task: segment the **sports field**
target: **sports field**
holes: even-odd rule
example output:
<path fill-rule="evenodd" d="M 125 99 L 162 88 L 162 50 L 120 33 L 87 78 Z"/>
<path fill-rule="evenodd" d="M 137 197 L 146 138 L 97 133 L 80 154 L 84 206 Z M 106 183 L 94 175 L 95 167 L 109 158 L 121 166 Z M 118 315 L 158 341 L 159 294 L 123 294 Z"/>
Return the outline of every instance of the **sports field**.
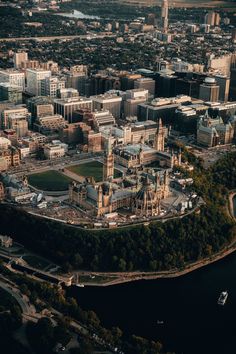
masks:
<path fill-rule="evenodd" d="M 101 162 L 95 161 L 94 161 L 86 163 L 72 166 L 66 168 L 70 171 L 78 175 L 85 177 L 94 177 L 95 181 L 98 182 L 102 181 L 103 175 L 103 165 Z M 121 172 L 117 170 L 115 170 L 114 175 L 115 178 L 121 176 Z"/>
<path fill-rule="evenodd" d="M 49 170 L 51 171 L 47 171 L 30 175 L 28 177 L 29 184 L 36 188 L 40 190 L 47 191 L 63 191 L 68 190 L 68 186 L 71 180 L 69 177 L 65 176 L 58 172 L 53 170 Z"/>

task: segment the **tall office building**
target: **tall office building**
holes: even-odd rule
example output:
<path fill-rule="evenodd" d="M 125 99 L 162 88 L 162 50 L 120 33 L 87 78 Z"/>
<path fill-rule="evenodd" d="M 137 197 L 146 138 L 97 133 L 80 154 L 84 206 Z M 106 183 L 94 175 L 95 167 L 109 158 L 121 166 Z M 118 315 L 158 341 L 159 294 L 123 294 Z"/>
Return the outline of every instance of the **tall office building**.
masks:
<path fill-rule="evenodd" d="M 26 73 L 27 83 L 27 91 L 31 94 L 37 96 L 41 95 L 41 81 L 48 77 L 51 77 L 51 71 L 47 70 L 37 69 L 27 69 Z"/>
<path fill-rule="evenodd" d="M 163 0 L 162 5 L 161 15 L 162 23 L 162 28 L 164 33 L 166 33 L 168 29 L 168 0 Z"/>
<path fill-rule="evenodd" d="M 86 82 L 88 75 L 88 73 L 87 66 L 83 65 L 77 65 L 70 68 L 70 71 L 65 71 L 67 72 L 63 73 L 66 79 L 66 87 L 69 88 L 73 88 L 77 90 L 78 90 L 80 95 L 86 95 Z"/>
<path fill-rule="evenodd" d="M 230 78 L 228 76 L 222 75 L 216 75 L 215 78 L 217 85 L 219 85 L 219 101 L 226 102 L 228 101 L 229 94 L 230 82 Z"/>
<path fill-rule="evenodd" d="M 22 64 L 28 62 L 28 53 L 26 52 L 16 52 L 18 53 L 14 53 L 13 61 L 14 63 L 14 68 L 18 69 L 21 68 Z"/>
<path fill-rule="evenodd" d="M 44 96 L 57 97 L 57 92 L 62 89 L 65 89 L 65 80 L 61 80 L 60 78 L 53 76 L 55 77 L 47 77 L 41 81 L 41 95 Z"/>
<path fill-rule="evenodd" d="M 144 79 L 143 77 L 134 81 L 134 89 L 139 89 L 148 90 L 150 96 L 154 97 L 155 95 L 155 80 L 151 78 L 145 77 Z"/>
<path fill-rule="evenodd" d="M 215 24 L 215 17 L 216 13 L 213 11 L 208 12 L 205 16 L 205 24 L 207 24 L 211 26 L 214 26 Z"/>
<path fill-rule="evenodd" d="M 93 105 L 93 109 L 94 111 L 99 110 L 97 111 L 105 110 L 109 110 L 116 119 L 119 119 L 121 115 L 121 107 L 122 97 L 120 97 L 116 95 L 109 94 L 106 94 L 102 95 L 94 96 L 92 97 Z"/>
<path fill-rule="evenodd" d="M 126 93 L 125 97 L 123 99 L 123 113 L 125 118 L 128 117 L 138 116 L 137 115 L 137 110 L 138 104 L 146 102 L 148 99 L 148 90 L 138 89 L 135 89 L 131 90 L 127 90 Z"/>
<path fill-rule="evenodd" d="M 67 120 L 69 123 L 73 123 L 74 113 L 75 111 L 84 108 L 88 108 L 91 112 L 92 108 L 92 99 L 86 98 L 74 97 L 70 97 L 72 98 L 62 99 L 54 99 L 54 108 L 56 113 L 62 115 L 66 121 Z"/>
<path fill-rule="evenodd" d="M 215 13 L 215 24 L 214 22 L 215 26 L 219 26 L 220 25 L 220 21 L 221 19 L 219 13 Z"/>
<path fill-rule="evenodd" d="M 31 120 L 31 124 L 33 127 L 34 122 L 40 117 L 53 115 L 54 114 L 54 110 L 52 98 L 43 96 L 36 96 L 38 97 L 33 97 L 27 100 L 27 106 L 32 115 Z"/>
<path fill-rule="evenodd" d="M 219 99 L 219 86 L 217 83 L 215 78 L 211 77 L 206 77 L 204 81 L 200 86 L 199 99 L 201 99 L 205 101 L 213 102 L 217 102 Z"/>
<path fill-rule="evenodd" d="M 25 115 L 20 116 L 16 114 L 13 114 L 8 117 L 8 129 L 12 129 L 15 130 L 16 134 L 17 137 L 19 138 L 27 135 L 28 131 L 28 122 L 27 117 L 23 116 Z"/>
<path fill-rule="evenodd" d="M 213 12 L 215 11 L 212 11 L 208 12 L 205 16 L 205 24 L 207 24 L 211 26 L 218 26 L 220 25 L 220 21 L 221 19 L 219 13 Z"/>

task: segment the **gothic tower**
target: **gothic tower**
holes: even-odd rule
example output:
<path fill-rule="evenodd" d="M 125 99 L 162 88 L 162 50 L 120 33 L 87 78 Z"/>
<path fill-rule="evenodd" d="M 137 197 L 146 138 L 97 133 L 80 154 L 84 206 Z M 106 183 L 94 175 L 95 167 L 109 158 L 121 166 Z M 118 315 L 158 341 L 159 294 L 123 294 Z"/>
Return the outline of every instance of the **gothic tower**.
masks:
<path fill-rule="evenodd" d="M 163 124 L 161 119 L 159 119 L 157 132 L 156 133 L 154 144 L 154 148 L 158 151 L 164 151 L 165 134 Z"/>
<path fill-rule="evenodd" d="M 102 213 L 103 201 L 103 190 L 101 185 L 99 185 L 98 190 L 97 208 L 98 209 L 97 214 L 99 217 Z"/>
<path fill-rule="evenodd" d="M 169 195 L 169 175 L 167 170 L 166 169 L 164 173 L 163 188 L 163 197 L 164 199 L 168 197 Z"/>
<path fill-rule="evenodd" d="M 112 150 L 112 146 L 111 148 L 110 140 L 108 143 L 108 147 L 104 157 L 103 172 L 103 181 L 112 180 L 114 177 L 114 156 Z"/>

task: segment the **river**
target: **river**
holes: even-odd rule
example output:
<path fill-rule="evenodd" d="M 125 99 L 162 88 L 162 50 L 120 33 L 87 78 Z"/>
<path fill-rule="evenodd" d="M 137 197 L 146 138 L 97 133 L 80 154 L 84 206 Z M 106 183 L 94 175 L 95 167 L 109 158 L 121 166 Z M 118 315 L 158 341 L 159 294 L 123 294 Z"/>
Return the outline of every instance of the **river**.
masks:
<path fill-rule="evenodd" d="M 74 19 L 91 19 L 97 20 L 101 19 L 97 16 L 94 16 L 82 13 L 81 11 L 73 10 L 72 12 L 68 13 L 59 13 L 55 14 L 58 15 Z"/>
<path fill-rule="evenodd" d="M 235 317 L 236 313 L 236 252 L 220 261 L 181 277 L 173 279 L 161 279 L 153 281 L 141 281 L 108 287 L 99 287 L 71 288 L 70 292 L 79 302 L 83 309 L 93 309 L 100 318 L 105 327 L 118 326 L 128 334 L 134 334 L 161 341 L 164 345 L 166 350 L 174 351 L 178 354 L 227 354 L 236 353 Z M 222 290 L 228 290 L 229 296 L 225 306 L 219 306 L 217 302 L 219 295 Z M 236 214 L 236 198 L 234 198 L 235 216 Z M 157 321 L 164 321 L 159 325 Z"/>

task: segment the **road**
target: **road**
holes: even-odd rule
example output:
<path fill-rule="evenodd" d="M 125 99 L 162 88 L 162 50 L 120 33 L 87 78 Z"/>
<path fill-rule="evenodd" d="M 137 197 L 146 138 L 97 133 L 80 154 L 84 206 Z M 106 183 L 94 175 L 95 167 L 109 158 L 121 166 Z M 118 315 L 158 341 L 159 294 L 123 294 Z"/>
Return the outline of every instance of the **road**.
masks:
<path fill-rule="evenodd" d="M 31 308 L 27 302 L 20 294 L 19 290 L 16 288 L 10 287 L 6 285 L 6 284 L 1 281 L 0 282 L 0 287 L 11 295 L 16 300 L 20 307 L 22 311 L 22 313 L 27 315 L 32 313 L 32 309 Z"/>
<path fill-rule="evenodd" d="M 89 34 L 85 35 L 73 35 L 55 36 L 35 37 L 18 37 L 12 38 L 0 38 L 0 42 L 4 42 L 23 41 L 28 41 L 32 40 L 39 41 L 46 41 L 61 40 L 65 40 L 84 39 L 98 39 L 111 38 L 115 38 L 116 36 L 112 34 L 100 34 L 95 35 L 91 34 L 92 35 Z"/>
<path fill-rule="evenodd" d="M 42 172 L 49 169 L 53 169 L 58 170 L 68 166 L 75 165 L 92 161 L 99 160 L 101 159 L 101 154 L 96 154 L 84 153 L 82 154 L 76 154 L 73 156 L 66 156 L 52 160 L 48 160 L 38 161 L 30 158 L 26 159 L 25 160 L 20 166 L 16 166 L 9 169 L 8 172 L 9 174 L 13 174 L 13 173 L 17 176 L 21 176 L 25 174 Z"/>

